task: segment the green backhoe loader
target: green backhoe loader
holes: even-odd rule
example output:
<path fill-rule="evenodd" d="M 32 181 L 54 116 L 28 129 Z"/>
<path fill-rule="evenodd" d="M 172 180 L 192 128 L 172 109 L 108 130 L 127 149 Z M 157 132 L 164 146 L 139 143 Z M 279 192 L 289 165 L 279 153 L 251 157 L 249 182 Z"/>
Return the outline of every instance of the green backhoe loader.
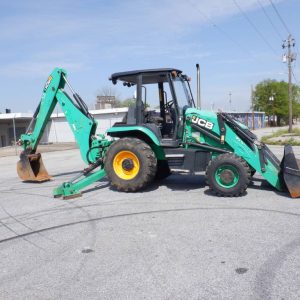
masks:
<path fill-rule="evenodd" d="M 125 86 L 134 88 L 136 92 L 135 102 L 128 107 L 128 112 L 122 122 L 118 122 L 106 131 L 107 138 L 103 135 L 96 135 L 97 122 L 89 112 L 85 103 L 69 84 L 66 70 L 56 68 L 49 77 L 44 87 L 41 100 L 26 133 L 22 135 L 19 143 L 23 148 L 17 167 L 19 177 L 24 181 L 45 181 L 51 178 L 45 168 L 40 155 L 36 150 L 45 128 L 55 107 L 58 103 L 63 111 L 78 144 L 82 158 L 88 167 L 72 180 L 64 183 L 54 190 L 54 196 L 68 198 L 80 196 L 82 189 L 106 176 L 117 191 L 134 192 L 145 188 L 156 178 L 161 179 L 172 173 L 193 174 L 205 172 L 208 185 L 215 195 L 233 197 L 243 195 L 247 188 L 254 173 L 258 171 L 277 191 L 288 190 L 292 197 L 300 197 L 300 162 L 295 158 L 291 146 L 286 146 L 283 161 L 279 161 L 266 145 L 260 142 L 248 128 L 226 113 L 217 113 L 196 109 L 189 84 L 189 78 L 179 70 L 171 68 L 131 71 L 112 74 L 110 79 L 114 85 L 120 82 Z M 150 86 L 156 92 L 150 96 L 156 100 L 158 109 L 152 110 L 147 108 L 147 90 Z M 65 90 L 66 86 L 71 90 L 72 98 Z"/>

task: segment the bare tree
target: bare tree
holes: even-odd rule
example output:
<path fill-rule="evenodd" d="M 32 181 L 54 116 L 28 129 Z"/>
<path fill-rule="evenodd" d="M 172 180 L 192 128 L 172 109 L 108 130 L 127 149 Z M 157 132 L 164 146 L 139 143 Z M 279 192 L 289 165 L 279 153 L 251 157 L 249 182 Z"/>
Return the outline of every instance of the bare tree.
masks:
<path fill-rule="evenodd" d="M 97 93 L 96 99 L 96 103 L 95 107 L 97 108 L 98 107 L 104 108 L 102 104 L 100 103 L 108 103 L 110 104 L 112 108 L 121 107 L 120 95 L 119 94 L 115 88 L 110 86 L 103 86 Z"/>
<path fill-rule="evenodd" d="M 119 96 L 119 94 L 118 94 L 116 89 L 114 87 L 110 86 L 103 86 L 97 93 L 97 97 L 98 95 L 101 96 L 115 96 L 117 99 Z"/>

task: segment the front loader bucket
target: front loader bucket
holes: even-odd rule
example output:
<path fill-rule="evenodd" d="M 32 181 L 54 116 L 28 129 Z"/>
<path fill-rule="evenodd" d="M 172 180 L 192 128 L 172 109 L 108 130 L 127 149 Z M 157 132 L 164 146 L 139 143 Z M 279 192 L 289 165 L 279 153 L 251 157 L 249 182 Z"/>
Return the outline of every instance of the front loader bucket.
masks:
<path fill-rule="evenodd" d="M 292 198 L 295 198 L 300 197 L 300 160 L 296 158 L 290 145 L 286 145 L 284 149 L 284 155 L 283 159 L 281 163 L 281 168 L 284 182 Z"/>
<path fill-rule="evenodd" d="M 17 164 L 17 172 L 19 176 L 23 181 L 40 182 L 50 180 L 51 177 L 49 175 L 44 166 L 41 155 L 40 153 L 33 154 L 29 154 L 21 153 L 20 158 L 20 159 Z"/>

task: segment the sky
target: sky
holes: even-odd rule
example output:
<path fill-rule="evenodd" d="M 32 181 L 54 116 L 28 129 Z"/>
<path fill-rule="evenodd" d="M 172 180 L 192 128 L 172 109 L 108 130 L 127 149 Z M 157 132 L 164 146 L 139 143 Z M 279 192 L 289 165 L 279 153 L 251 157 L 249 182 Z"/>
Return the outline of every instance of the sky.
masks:
<path fill-rule="evenodd" d="M 251 87 L 265 79 L 287 80 L 287 65 L 281 62 L 284 51 L 281 47 L 283 39 L 287 39 L 288 29 L 296 40 L 296 46 L 293 50 L 298 53 L 297 40 L 300 44 L 299 0 L 272 0 L 287 28 L 281 22 L 269 0 L 128 0 L 124 1 L 118 0 L 103 1 L 99 0 L 35 0 L 10 1 L 0 0 L 0 112 L 4 112 L 5 108 L 10 108 L 14 112 L 30 112 L 34 111 L 40 99 L 43 87 L 48 76 L 55 67 L 65 68 L 68 72 L 68 78 L 74 88 L 91 108 L 98 92 L 112 85 L 108 78 L 114 72 L 151 68 L 171 67 L 179 69 L 192 78 L 192 90 L 196 99 L 196 63 L 200 63 L 201 75 L 201 100 L 203 109 L 248 111 L 250 107 Z M 115 86 L 115 93 L 122 99 L 129 97 L 127 89 L 120 84 Z M 293 63 L 295 77 L 293 81 L 299 84 L 300 76 L 300 60 Z M 231 106 L 229 100 L 231 92 Z"/>

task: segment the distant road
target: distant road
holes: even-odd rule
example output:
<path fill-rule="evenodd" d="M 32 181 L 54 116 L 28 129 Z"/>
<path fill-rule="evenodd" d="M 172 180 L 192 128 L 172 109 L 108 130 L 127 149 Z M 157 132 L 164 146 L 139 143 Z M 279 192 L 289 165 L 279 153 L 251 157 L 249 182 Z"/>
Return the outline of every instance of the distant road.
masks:
<path fill-rule="evenodd" d="M 267 127 L 254 130 L 252 130 L 259 139 L 261 139 L 263 136 L 270 135 L 278 130 L 283 129 L 288 129 L 288 126 L 283 126 L 279 127 Z M 293 128 L 298 127 L 296 128 L 300 128 L 300 124 L 298 123 L 297 125 L 293 125 Z"/>

